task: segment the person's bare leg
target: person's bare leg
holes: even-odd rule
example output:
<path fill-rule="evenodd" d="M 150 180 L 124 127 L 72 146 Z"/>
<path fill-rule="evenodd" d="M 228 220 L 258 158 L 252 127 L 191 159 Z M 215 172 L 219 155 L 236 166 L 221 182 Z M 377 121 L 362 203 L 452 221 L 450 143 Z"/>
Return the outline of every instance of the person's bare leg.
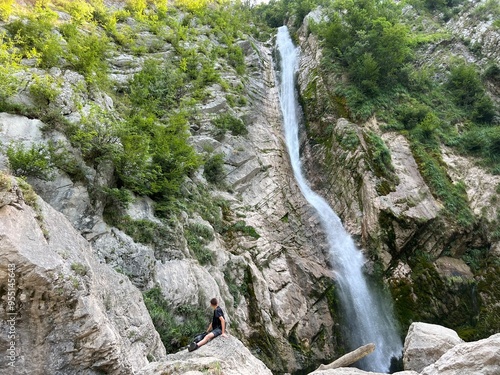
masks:
<path fill-rule="evenodd" d="M 212 333 L 207 334 L 204 338 L 204 339 L 197 343 L 197 346 L 200 347 L 204 345 L 208 342 L 213 338 L 214 338 L 214 333 L 210 332 Z"/>

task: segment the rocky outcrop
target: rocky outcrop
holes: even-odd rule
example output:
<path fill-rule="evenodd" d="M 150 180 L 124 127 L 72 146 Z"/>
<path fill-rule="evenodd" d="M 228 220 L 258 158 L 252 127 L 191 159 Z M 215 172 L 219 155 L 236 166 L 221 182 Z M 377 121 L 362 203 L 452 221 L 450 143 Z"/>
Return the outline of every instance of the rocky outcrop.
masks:
<path fill-rule="evenodd" d="M 478 327 L 482 321 L 494 321 L 496 288 L 486 286 L 496 283 L 498 248 L 498 178 L 479 166 L 477 160 L 460 156 L 444 145 L 439 156 L 446 167 L 449 180 L 465 189 L 470 209 L 474 215 L 474 224 L 464 225 L 458 218 L 448 214 L 443 203 L 427 184 L 421 173 L 422 164 L 403 132 L 392 131 L 375 116 L 362 123 L 354 123 L 344 97 L 332 88 L 347 77 L 324 68 L 321 64 L 322 48 L 317 36 L 306 28 L 309 18 L 322 17 L 317 9 L 307 17 L 296 35 L 301 49 L 298 88 L 304 111 L 305 123 L 302 135 L 303 164 L 313 188 L 326 198 L 358 245 L 368 255 L 367 272 L 382 270 L 391 288 L 398 317 L 404 326 L 409 326 L 412 321 L 426 320 L 454 327 L 474 325 L 483 337 L 494 332 L 498 327 L 489 329 Z M 458 55 L 483 67 L 499 58 L 495 56 L 498 34 L 494 30 L 492 15 L 478 15 L 487 8 L 485 0 L 463 3 L 460 14 L 446 22 L 443 27 L 470 40 L 481 53 L 472 54 L 470 46 L 459 38 L 449 38 L 442 42 L 430 43 L 429 51 L 420 51 L 419 60 L 439 62 L 440 73 L 435 77 L 441 82 L 452 58 Z M 493 99 L 498 101 L 498 84 L 492 83 L 486 86 Z M 389 163 L 374 162 L 374 156 L 385 152 Z M 494 261 L 486 270 L 479 270 L 485 257 Z M 404 11 L 407 17 L 413 10 L 408 5 Z M 458 123 L 459 132 L 465 129 Z M 482 314 L 489 319 L 477 318 Z"/>
<path fill-rule="evenodd" d="M 403 361 L 405 370 L 410 370 L 420 372 L 427 366 L 437 361 L 442 355 L 455 346 L 463 342 L 459 337 L 456 332 L 450 329 L 437 325 L 418 322 L 420 323 L 413 323 L 410 327 L 404 343 L 404 350 Z"/>
<path fill-rule="evenodd" d="M 494 375 L 500 373 L 500 334 L 496 334 L 486 339 L 480 340 L 476 342 L 464 343 L 459 344 L 450 349 L 433 364 L 423 369 L 421 375 L 459 375 L 464 374 L 487 375 Z"/>
<path fill-rule="evenodd" d="M 7 278 L 14 279 L 11 289 L 15 294 L 15 305 L 7 305 L 7 293 L 2 293 L 2 307 L 1 314 L 3 321 L 15 318 L 14 363 L 16 374 L 46 374 L 50 373 L 67 374 L 96 374 L 104 372 L 111 374 L 131 374 L 146 365 L 152 360 L 165 357 L 165 350 L 152 323 L 140 292 L 127 278 L 104 265 L 97 259 L 90 245 L 73 227 L 66 218 L 26 188 L 20 189 L 15 181 L 11 178 L 9 186 L 3 188 L 3 194 L 11 194 L 10 202 L 0 207 L 0 256 L 2 267 L 0 281 L 2 285 L 7 285 Z M 4 334 L 0 338 L 0 347 L 4 354 L 12 343 Z M 2 356 L 1 364 L 2 374 L 9 370 L 6 356 Z M 14 277 L 8 274 L 7 265 L 13 269 Z"/>
<path fill-rule="evenodd" d="M 248 349 L 239 340 L 232 336 L 226 337 L 219 337 L 211 341 L 193 352 L 189 352 L 185 349 L 177 353 L 168 355 L 164 361 L 151 363 L 137 373 L 139 375 L 153 375 L 165 373 L 199 375 L 204 374 L 245 375 L 271 375 L 272 373 L 262 362 L 252 355 Z"/>

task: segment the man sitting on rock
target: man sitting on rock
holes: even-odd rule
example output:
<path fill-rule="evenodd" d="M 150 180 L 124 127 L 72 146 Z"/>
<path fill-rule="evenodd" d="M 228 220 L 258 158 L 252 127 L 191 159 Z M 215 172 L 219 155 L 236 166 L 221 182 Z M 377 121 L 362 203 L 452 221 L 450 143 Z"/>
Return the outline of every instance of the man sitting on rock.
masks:
<path fill-rule="evenodd" d="M 225 330 L 226 323 L 224 318 L 224 314 L 222 310 L 218 305 L 218 302 L 216 298 L 212 298 L 210 302 L 211 306 L 214 311 L 212 321 L 209 325 L 207 329 L 207 334 L 200 342 L 196 343 L 194 342 L 189 345 L 189 351 L 195 350 L 204 345 L 211 340 L 216 337 L 220 335 L 227 337 Z"/>

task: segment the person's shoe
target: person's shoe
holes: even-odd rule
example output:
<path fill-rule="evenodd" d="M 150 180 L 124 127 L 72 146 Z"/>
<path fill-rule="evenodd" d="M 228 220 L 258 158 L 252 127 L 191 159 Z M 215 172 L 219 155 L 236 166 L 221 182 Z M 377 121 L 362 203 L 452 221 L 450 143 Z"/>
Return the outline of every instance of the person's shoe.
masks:
<path fill-rule="evenodd" d="M 198 349 L 198 345 L 194 342 L 193 342 L 191 343 L 190 343 L 188 347 L 188 351 L 191 352 L 197 349 Z"/>

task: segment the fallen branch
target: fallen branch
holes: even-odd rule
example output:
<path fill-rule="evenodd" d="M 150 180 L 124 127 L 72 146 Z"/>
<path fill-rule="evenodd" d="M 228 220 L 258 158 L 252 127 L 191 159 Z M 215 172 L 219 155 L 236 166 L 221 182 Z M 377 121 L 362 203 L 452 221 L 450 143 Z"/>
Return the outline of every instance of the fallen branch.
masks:
<path fill-rule="evenodd" d="M 360 359 L 372 353 L 375 349 L 375 345 L 372 343 L 362 346 L 355 350 L 344 355 L 331 363 L 327 365 L 321 364 L 316 371 L 326 370 L 338 368 L 342 367 L 346 367 L 354 363 Z"/>

